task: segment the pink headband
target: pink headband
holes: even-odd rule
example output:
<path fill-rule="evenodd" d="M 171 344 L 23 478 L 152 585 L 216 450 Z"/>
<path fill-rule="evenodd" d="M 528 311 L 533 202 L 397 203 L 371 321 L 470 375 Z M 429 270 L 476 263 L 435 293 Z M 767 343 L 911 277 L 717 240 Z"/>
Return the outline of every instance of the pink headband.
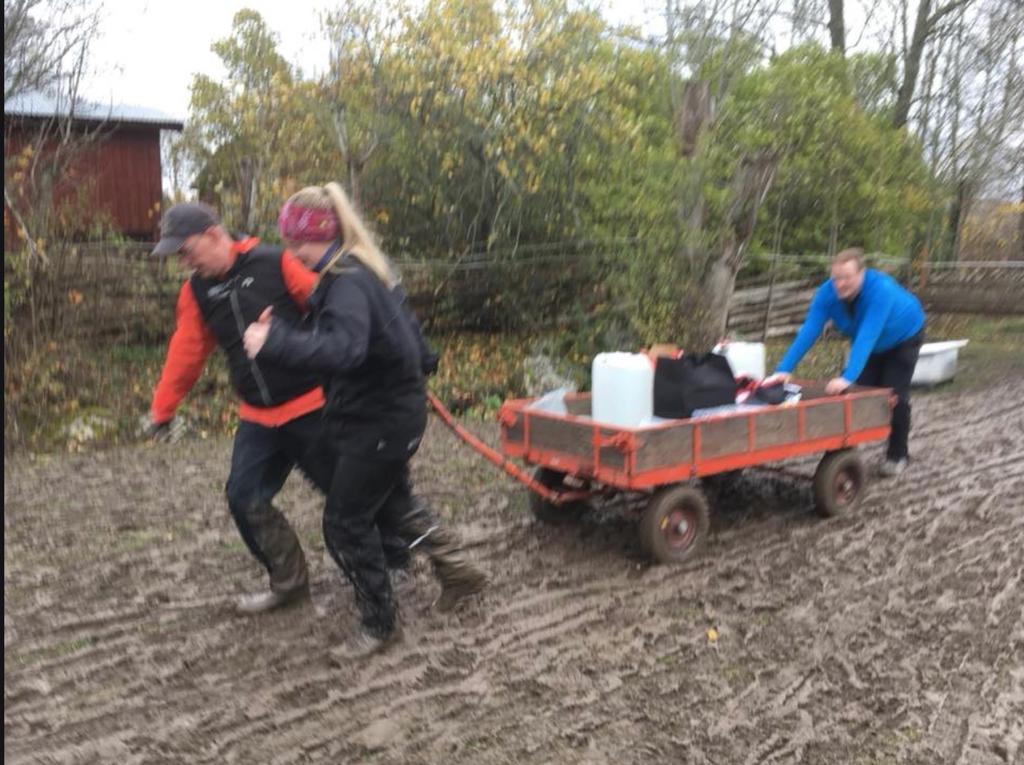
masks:
<path fill-rule="evenodd" d="M 319 209 L 303 207 L 289 201 L 284 204 L 281 210 L 278 221 L 279 231 L 284 240 L 299 242 L 320 242 L 331 241 L 340 237 L 340 228 L 334 211 L 330 209 Z"/>

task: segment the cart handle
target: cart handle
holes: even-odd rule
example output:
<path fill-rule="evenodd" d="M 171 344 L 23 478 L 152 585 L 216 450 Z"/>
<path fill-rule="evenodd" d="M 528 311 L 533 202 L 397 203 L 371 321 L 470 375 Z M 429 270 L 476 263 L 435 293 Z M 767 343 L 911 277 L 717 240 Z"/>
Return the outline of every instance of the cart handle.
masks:
<path fill-rule="evenodd" d="M 451 414 L 433 393 L 427 390 L 427 398 L 431 407 L 450 430 L 486 459 L 554 505 L 560 505 L 570 502 L 588 498 L 594 493 L 589 491 L 555 491 L 536 480 L 530 474 L 486 444 L 456 422 Z"/>

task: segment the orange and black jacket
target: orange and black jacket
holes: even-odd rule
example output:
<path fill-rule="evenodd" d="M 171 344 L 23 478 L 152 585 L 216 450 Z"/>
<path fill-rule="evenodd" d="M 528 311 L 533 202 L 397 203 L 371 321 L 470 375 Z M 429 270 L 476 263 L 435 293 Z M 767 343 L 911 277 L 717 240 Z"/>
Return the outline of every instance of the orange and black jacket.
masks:
<path fill-rule="evenodd" d="M 163 372 L 154 394 L 150 417 L 155 423 L 168 421 L 198 378 L 210 354 L 219 344 L 227 355 L 232 385 L 242 400 L 239 412 L 241 419 L 268 426 L 276 426 L 323 407 L 324 399 L 316 376 L 247 358 L 242 341 L 245 328 L 257 319 L 266 307 L 272 306 L 274 319 L 291 324 L 298 322 L 316 282 L 316 274 L 306 269 L 294 256 L 278 247 L 260 245 L 258 239 L 250 238 L 233 243 L 234 262 L 227 273 L 219 279 L 209 279 L 194 275 L 182 285 L 177 304 L 175 330 L 170 342 Z"/>

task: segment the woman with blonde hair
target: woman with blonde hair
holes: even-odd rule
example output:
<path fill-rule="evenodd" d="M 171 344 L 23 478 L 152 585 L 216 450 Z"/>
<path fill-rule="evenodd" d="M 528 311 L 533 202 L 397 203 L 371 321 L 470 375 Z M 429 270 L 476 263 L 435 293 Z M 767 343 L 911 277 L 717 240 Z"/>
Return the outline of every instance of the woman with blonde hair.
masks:
<path fill-rule="evenodd" d="M 326 547 L 353 584 L 362 618 L 362 631 L 343 651 L 352 657 L 381 650 L 402 636 L 381 542 L 382 533 L 413 540 L 410 545 L 428 553 L 443 590 L 438 607 L 445 611 L 483 588 L 487 577 L 468 561 L 457 540 L 411 492 L 408 464 L 419 445 L 426 425 L 426 376 L 436 369 L 437 358 L 426 345 L 416 319 L 408 307 L 394 269 L 338 183 L 330 183 L 323 187 L 305 187 L 287 200 L 279 216 L 279 231 L 291 251 L 310 268 L 320 273 L 320 280 L 310 299 L 306 327 L 291 327 L 274 320 L 268 311 L 246 329 L 244 341 L 248 356 L 294 369 L 316 372 L 322 379 L 325 395 L 325 432 L 339 455 L 325 507 L 323 525 Z"/>

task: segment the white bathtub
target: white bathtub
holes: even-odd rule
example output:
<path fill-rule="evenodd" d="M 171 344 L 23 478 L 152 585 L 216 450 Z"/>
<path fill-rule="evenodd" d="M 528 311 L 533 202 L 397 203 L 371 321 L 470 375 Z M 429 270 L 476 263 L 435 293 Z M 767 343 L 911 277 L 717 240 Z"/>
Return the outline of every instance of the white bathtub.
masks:
<path fill-rule="evenodd" d="M 927 343 L 922 345 L 917 363 L 912 378 L 912 385 L 934 385 L 952 379 L 956 372 L 959 349 L 967 345 L 968 340 L 954 340 L 941 342 Z"/>

